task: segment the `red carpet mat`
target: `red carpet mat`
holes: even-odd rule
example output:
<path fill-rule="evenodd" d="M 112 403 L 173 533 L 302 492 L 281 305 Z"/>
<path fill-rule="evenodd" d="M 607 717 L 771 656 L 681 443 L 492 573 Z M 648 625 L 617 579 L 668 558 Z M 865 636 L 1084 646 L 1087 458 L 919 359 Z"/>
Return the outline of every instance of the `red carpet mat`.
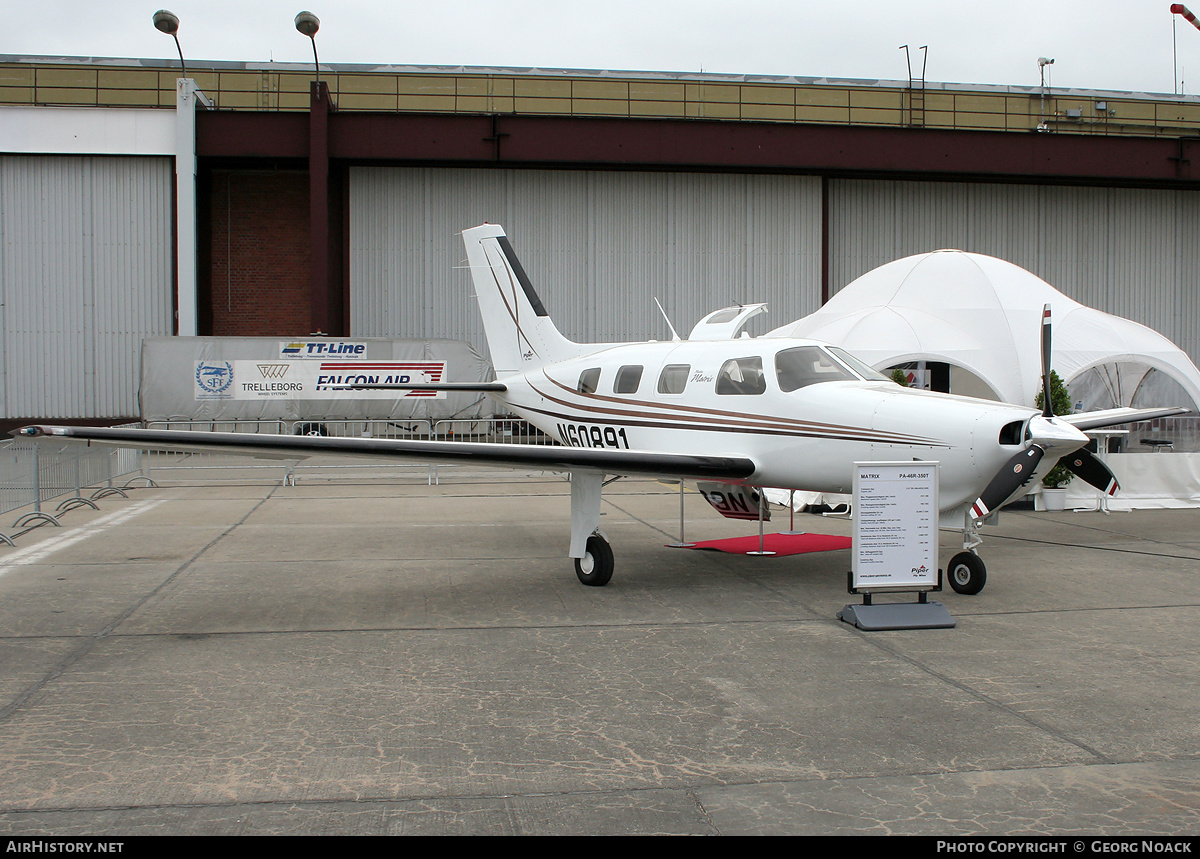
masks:
<path fill-rule="evenodd" d="M 845 549 L 851 548 L 852 538 L 832 535 L 814 534 L 788 535 L 776 533 L 764 534 L 763 548 L 780 556 Z M 753 551 L 758 551 L 760 547 L 759 536 L 752 536 L 697 542 L 693 548 L 721 551 L 729 553 L 742 554 Z"/>

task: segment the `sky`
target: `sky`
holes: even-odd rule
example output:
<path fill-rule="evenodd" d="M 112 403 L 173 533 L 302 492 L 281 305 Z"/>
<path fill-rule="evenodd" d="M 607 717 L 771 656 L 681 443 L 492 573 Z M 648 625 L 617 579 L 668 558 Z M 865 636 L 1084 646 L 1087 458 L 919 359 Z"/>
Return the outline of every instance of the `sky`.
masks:
<path fill-rule="evenodd" d="M 574 0 L 462 0 L 418 3 L 402 0 L 164 0 L 181 21 L 179 37 L 186 59 L 311 63 L 312 43 L 294 29 L 294 14 L 306 8 L 322 20 L 316 43 L 322 64 L 344 63 L 628 70 L 896 80 L 908 80 L 903 44 L 908 44 L 918 73 L 926 45 L 928 82 L 1038 86 L 1038 57 L 1054 58 L 1048 77 L 1051 86 L 1158 93 L 1200 93 L 1200 30 L 1170 11 L 1169 0 L 1013 0 L 987 4 L 964 0 L 856 0 L 852 3 L 826 0 L 607 0 L 585 3 Z M 4 24 L 0 36 L 0 54 L 137 58 L 176 58 L 174 41 L 153 28 L 152 15 L 161 6 L 129 0 L 0 0 Z"/>

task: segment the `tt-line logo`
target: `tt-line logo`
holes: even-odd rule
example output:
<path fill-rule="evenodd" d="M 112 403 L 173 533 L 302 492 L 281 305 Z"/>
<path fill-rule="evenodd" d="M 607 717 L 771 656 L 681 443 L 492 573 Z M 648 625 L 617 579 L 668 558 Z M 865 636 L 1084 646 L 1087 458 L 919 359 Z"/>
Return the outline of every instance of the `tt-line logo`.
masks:
<path fill-rule="evenodd" d="M 279 357 L 285 359 L 328 359 L 332 358 L 343 359 L 366 359 L 367 344 L 363 342 L 337 341 L 291 341 L 279 343 L 280 351 Z"/>
<path fill-rule="evenodd" d="M 262 378 L 271 378 L 276 379 L 285 377 L 288 371 L 289 366 L 285 364 L 258 364 L 257 366 Z"/>

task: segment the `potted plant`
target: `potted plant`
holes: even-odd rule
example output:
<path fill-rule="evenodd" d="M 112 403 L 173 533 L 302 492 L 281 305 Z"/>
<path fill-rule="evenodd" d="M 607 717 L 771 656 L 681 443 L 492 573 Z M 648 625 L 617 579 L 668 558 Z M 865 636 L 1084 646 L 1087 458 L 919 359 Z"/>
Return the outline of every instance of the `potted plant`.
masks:
<path fill-rule="evenodd" d="M 1059 512 L 1065 509 L 1066 486 L 1075 476 L 1060 460 L 1042 479 L 1042 492 L 1043 502 L 1047 511 Z M 1053 369 L 1050 376 L 1050 388 L 1051 404 L 1055 415 L 1062 416 L 1071 414 L 1073 410 L 1070 394 L 1065 384 Z M 1035 407 L 1042 408 L 1044 400 L 1043 395 L 1040 391 L 1035 400 Z"/>

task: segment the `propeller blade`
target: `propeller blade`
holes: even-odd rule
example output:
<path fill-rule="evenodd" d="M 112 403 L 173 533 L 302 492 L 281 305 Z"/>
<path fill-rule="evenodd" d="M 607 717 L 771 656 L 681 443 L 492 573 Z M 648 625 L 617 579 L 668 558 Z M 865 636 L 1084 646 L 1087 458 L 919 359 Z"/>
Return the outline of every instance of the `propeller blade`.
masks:
<path fill-rule="evenodd" d="M 1060 458 L 1060 462 L 1086 482 L 1107 495 L 1114 495 L 1119 488 L 1118 482 L 1111 470 L 1096 456 L 1086 449 L 1082 448 Z"/>
<path fill-rule="evenodd" d="M 1043 318 L 1041 348 L 1043 392 L 1043 406 L 1042 417 L 1054 417 L 1051 395 L 1051 306 L 1045 303 L 1043 311 Z"/>
<path fill-rule="evenodd" d="M 1035 444 L 1011 457 L 1004 466 L 991 481 L 971 508 L 972 517 L 980 520 L 998 508 L 1025 483 L 1029 480 L 1045 453 L 1044 449 Z"/>

